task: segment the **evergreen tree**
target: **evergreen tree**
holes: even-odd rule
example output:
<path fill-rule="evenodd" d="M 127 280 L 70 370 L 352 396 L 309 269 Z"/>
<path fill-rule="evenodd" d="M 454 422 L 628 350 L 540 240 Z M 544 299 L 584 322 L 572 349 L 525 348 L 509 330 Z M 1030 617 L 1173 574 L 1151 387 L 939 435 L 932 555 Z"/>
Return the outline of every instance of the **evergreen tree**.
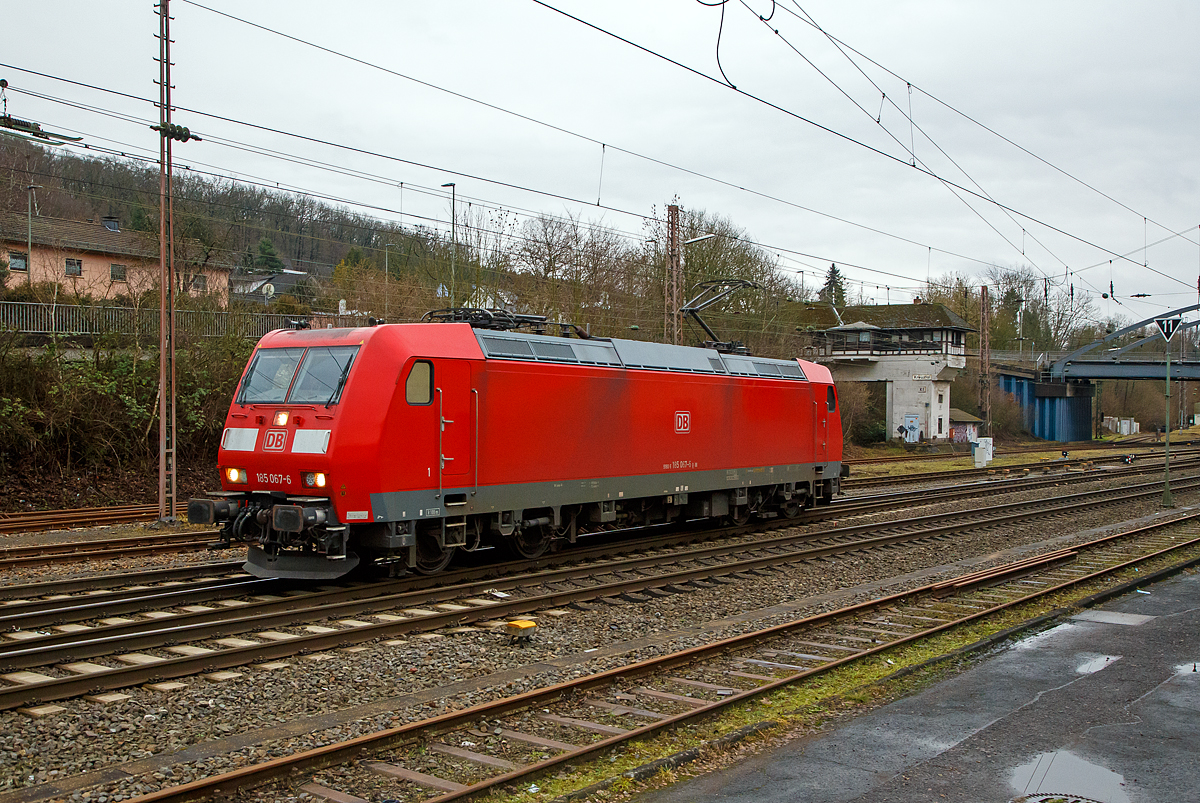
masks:
<path fill-rule="evenodd" d="M 846 307 L 846 302 L 844 281 L 841 273 L 835 263 L 831 263 L 830 269 L 827 273 L 826 281 L 819 293 L 819 299 L 836 307 Z"/>
<path fill-rule="evenodd" d="M 278 255 L 271 240 L 265 237 L 260 240 L 258 247 L 258 254 L 254 259 L 254 269 L 270 273 L 276 273 L 284 269 L 284 264 Z"/>

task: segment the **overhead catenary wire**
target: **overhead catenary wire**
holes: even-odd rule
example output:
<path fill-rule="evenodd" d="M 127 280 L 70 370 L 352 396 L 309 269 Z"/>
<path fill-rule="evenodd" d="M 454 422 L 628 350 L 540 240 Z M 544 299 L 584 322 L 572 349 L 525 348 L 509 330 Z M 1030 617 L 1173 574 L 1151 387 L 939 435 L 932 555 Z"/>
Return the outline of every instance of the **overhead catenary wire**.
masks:
<path fill-rule="evenodd" d="M 333 142 L 245 121 L 192 108 L 176 106 L 176 109 L 245 127 L 339 149 L 401 163 L 467 178 L 476 179 L 483 182 L 553 198 L 585 206 L 594 206 L 589 202 L 556 193 L 510 182 L 505 182 L 433 165 L 384 154 L 367 149 Z M 935 248 L 930 245 L 913 240 L 836 216 L 832 215 L 764 193 L 751 190 L 746 190 L 760 197 L 782 203 L 815 214 L 904 242 L 926 248 L 930 248 L 944 254 L 986 266 L 993 265 L 991 261 L 977 258 L 941 248 Z M 78 81 L 8 64 L 0 63 L 0 66 L 73 85 L 138 101 L 153 104 L 152 100 L 134 95 Z M 646 219 L 645 215 L 616 207 L 600 204 L 596 204 L 600 208 L 618 213 Z M 82 104 L 61 100 L 29 90 L 13 88 L 14 90 L 36 97 L 40 97 L 82 107 Z M 270 155 L 280 153 L 272 149 L 260 148 L 259 152 Z M 896 276 L 900 275 L 887 272 L 881 272 L 885 275 Z M 209 139 L 219 139 L 214 137 L 210 134 Z M 956 187 L 952 182 L 945 182 Z M 538 0 L 533 1 L 545 5 Z M 978 193 L 970 193 L 978 197 Z M 256 146 L 242 146 L 246 147 L 258 147 Z M 685 169 L 685 172 L 693 173 Z"/>
<path fill-rule="evenodd" d="M 282 134 L 303 140 L 325 144 L 355 152 L 404 163 L 464 176 L 469 174 L 434 167 L 410 160 L 406 160 L 388 156 L 364 149 L 341 145 L 302 135 L 286 132 L 276 129 L 184 107 L 177 107 L 181 110 L 260 130 Z M 349 175 L 362 171 L 352 171 L 342 168 L 337 168 L 307 157 L 296 157 L 285 154 L 277 150 L 246 145 L 209 134 L 207 134 L 209 142 L 214 144 L 231 143 L 231 147 L 241 148 L 287 160 L 295 160 L 315 166 L 324 166 Z M 114 90 L 110 90 L 76 81 L 20 68 L 14 68 L 40 76 L 102 92 L 106 92 L 124 97 L 149 103 L 150 100 Z M 808 255 L 814 258 L 830 261 L 836 261 L 847 266 L 887 276 L 909 280 L 913 277 L 868 267 L 824 255 Z M 551 193 L 506 182 L 490 182 L 527 191 L 577 203 L 591 207 L 590 203 L 558 194 Z M 55 98 L 51 96 L 29 90 L 18 89 L 29 95 L 80 108 L 90 108 L 86 105 Z M 941 248 L 933 249 L 933 246 L 924 246 L 941 253 L 984 265 L 992 265 L 989 261 L 963 255 Z M 647 221 L 656 221 L 657 218 L 611 206 L 601 206 L 601 208 Z M 885 232 L 865 227 L 864 228 L 917 245 L 925 245 L 914 241 L 890 235 Z M 395 183 L 393 179 L 382 179 L 378 177 L 373 178 L 391 185 Z M 805 254 L 805 252 L 781 248 L 781 250 L 796 254 Z M 113 115 L 119 118 L 137 119 L 126 115 Z M 355 203 L 344 199 L 338 199 L 348 203 Z M 850 222 L 840 218 L 834 218 L 843 222 Z"/>
<path fill-rule="evenodd" d="M 831 36 L 806 12 L 796 3 L 807 18 L 807 22 L 823 34 L 857 71 L 862 75 L 881 96 L 881 110 L 873 119 L 896 143 L 907 150 L 915 167 L 918 161 L 915 151 L 914 130 L 922 133 L 923 137 L 990 201 L 995 201 L 994 197 L 983 188 L 931 135 L 915 122 L 912 115 L 912 82 L 905 81 L 909 107 L 907 113 L 887 97 L 886 93 L 845 51 L 836 40 Z M 910 131 L 910 144 L 906 147 L 881 121 L 882 106 L 886 101 L 908 120 Z M 831 77 L 810 59 L 777 28 L 767 26 L 774 34 L 865 114 L 870 118 L 869 111 Z M 944 183 L 946 188 L 974 214 L 1015 250 L 1016 245 L 952 188 Z M 1067 264 L 1035 237 L 1030 236 L 1061 264 Z M 1019 225 L 1011 213 L 1001 208 L 1002 212 L 1015 224 Z M 1048 276 L 1045 270 L 1030 259 L 1036 269 Z M 753 10 L 744 0 L 740 0 L 743 6 L 753 14 Z M 1028 259 L 1023 246 L 1019 252 Z M 1022 238 L 1027 232 L 1022 225 Z M 927 166 L 922 159 L 921 164 Z"/>
<path fill-rule="evenodd" d="M 1121 254 L 1008 205 L 1002 203 L 936 174 L 918 165 L 912 165 L 896 156 L 818 122 L 767 99 L 742 89 L 734 87 L 704 72 L 554 6 L 542 0 L 530 0 L 534 3 L 597 32 L 617 40 L 653 57 L 673 65 L 695 76 L 717 84 L 744 97 L 876 154 L 888 160 L 908 166 L 930 177 L 1071 239 L 1082 244 L 1123 259 Z M 1165 278 L 1178 282 L 1178 278 L 1163 274 Z M 1136 265 L 1134 260 L 1126 260 Z"/>
<path fill-rule="evenodd" d="M 782 10 L 817 29 L 839 47 L 844 47 L 894 78 L 905 83 L 947 110 L 1021 151 L 1055 171 L 1126 210 L 1140 217 L 1146 217 L 1143 213 L 1136 210 L 1087 182 L 1021 145 L 928 91 L 901 76 L 842 40 L 831 35 L 809 18 L 797 0 L 790 0 L 802 13 L 794 12 L 786 6 L 781 6 Z M 1169 227 L 1152 220 L 1156 225 L 1170 232 Z"/>
<path fill-rule="evenodd" d="M 532 117 L 503 107 L 480 100 L 459 92 L 445 88 L 427 81 L 422 80 L 376 64 L 355 56 L 349 55 L 333 49 L 290 34 L 284 33 L 278 30 L 262 24 L 253 22 L 229 13 L 218 10 L 202 4 L 194 0 L 183 0 L 181 1 L 229 19 L 287 39 L 294 42 L 320 50 L 326 53 L 350 60 L 367 67 L 383 71 L 398 77 L 415 82 L 423 86 L 439 91 L 447 93 L 464 100 L 482 105 L 489 108 L 502 113 L 511 115 L 521 119 L 538 125 L 547 127 L 556 131 L 597 144 L 604 144 L 599 140 L 589 136 Z M 729 182 L 714 178 L 703 173 L 678 166 L 665 161 L 636 152 L 629 149 L 617 148 L 627 154 L 678 170 L 703 178 L 710 180 L 718 181 L 723 184 L 750 192 L 772 200 L 781 200 L 767 195 L 761 194 Z M 1095 247 L 1101 247 L 1049 225 L 1035 218 L 1000 204 L 985 193 L 981 194 L 972 192 L 968 190 L 971 194 L 997 206 L 1008 214 L 1016 214 L 1027 219 L 1040 224 L 1083 243 Z M 912 89 L 916 88 L 924 94 L 930 97 L 942 105 L 963 116 L 975 124 L 981 125 L 968 116 L 960 112 L 929 93 L 913 85 L 911 81 L 907 81 L 868 57 L 862 56 L 869 61 L 900 80 L 905 80 L 906 86 L 910 94 Z M 828 34 L 816 24 L 814 20 L 802 18 L 784 5 L 783 10 L 793 16 L 801 19 L 815 28 L 837 45 L 844 47 L 861 56 L 862 54 Z M 611 36 L 616 35 L 592 25 L 580 19 L 559 10 L 539 0 L 533 0 L 537 4 L 565 15 L 580 22 L 603 32 Z M 714 0 L 710 3 L 705 0 L 697 0 L 701 5 L 716 6 L 720 6 L 722 10 L 722 24 L 723 26 L 724 7 L 728 0 Z M 701 72 L 686 67 L 680 63 L 670 59 L 666 59 L 676 65 L 688 69 L 697 74 L 712 80 L 716 79 Z M 923 170 L 941 181 L 949 187 L 957 187 L 957 185 L 940 178 L 930 170 Z M 644 50 L 662 58 L 666 57 L 649 50 L 627 40 L 622 39 L 622 41 Z M 804 118 L 800 118 L 810 123 L 840 136 L 844 136 L 835 131 L 826 128 L 810 120 Z M 722 68 L 722 77 L 725 78 L 724 85 L 732 89 L 738 90 L 726 77 Z M 909 151 L 912 157 L 912 166 L 916 167 L 916 162 L 915 153 L 911 152 L 915 149 L 910 146 Z M 910 134 L 913 127 L 920 128 L 911 120 L 911 112 L 907 117 L 910 123 Z M 1046 248 L 1047 252 L 1054 256 L 1050 249 L 1035 238 L 1043 248 Z M 987 221 L 976 210 L 972 209 L 973 212 L 987 223 Z M 970 178 L 962 168 L 955 163 L 955 167 L 959 169 L 965 175 Z M 870 147 L 856 140 L 850 139 L 854 142 L 865 147 Z M 775 14 L 775 4 L 773 0 L 771 16 Z M 995 227 L 988 223 L 996 233 L 1003 237 Z M 799 5 L 798 0 L 793 0 L 794 4 L 803 11 Z M 718 66 L 720 65 L 719 58 L 719 35 L 718 38 Z M 1050 163 L 1038 156 L 1039 160 L 1049 165 Z M 923 135 L 932 142 L 927 133 L 922 131 Z M 764 18 L 756 14 L 761 19 L 765 22 L 770 18 Z M 823 214 L 810 209 L 805 210 L 819 214 Z M 989 129 L 984 126 L 985 130 L 987 130 L 991 133 L 996 133 Z M 1065 264 L 1062 260 L 1055 256 L 1059 262 Z M 1035 155 L 1023 148 L 1022 150 L 1033 155 Z M 755 99 L 764 102 L 763 99 L 755 97 Z M 782 111 L 788 111 L 779 107 L 775 107 Z M 1005 138 L 1005 140 L 1015 145 L 1012 141 Z M 1004 238 L 1011 246 L 1011 242 Z M 1065 172 L 1058 168 L 1059 172 Z M 1095 189 L 1088 185 L 1089 189 Z M 1109 253 L 1113 252 L 1102 249 Z M 940 152 L 943 149 L 938 148 Z M 972 183 L 978 184 L 972 180 Z M 956 254 L 953 256 L 962 256 Z M 620 36 L 615 38 L 621 39 Z M 960 187 L 958 189 L 966 189 Z M 871 227 L 863 227 L 869 229 Z M 904 240 L 904 238 L 896 238 Z M 773 106 L 775 104 L 768 104 Z M 944 155 L 948 156 L 942 151 Z"/>
<path fill-rule="evenodd" d="M 605 146 L 600 140 L 579 133 L 520 113 L 512 110 L 471 97 L 463 93 L 457 92 L 417 78 L 381 66 L 357 57 L 349 55 L 321 45 L 316 44 L 302 38 L 288 34 L 258 23 L 255 23 L 237 16 L 206 6 L 194 0 L 183 0 L 181 1 L 196 7 L 227 18 L 259 29 L 272 34 L 283 37 L 295 42 L 318 49 L 330 54 L 355 61 L 365 66 L 391 73 L 396 76 L 422 85 L 432 89 L 450 94 L 472 103 L 476 103 L 485 106 L 502 113 L 514 116 L 532 123 L 546 127 L 574 137 L 576 137 Z M 1115 199 L 1050 162 L 1027 149 L 976 120 L 972 117 L 957 109 L 923 89 L 906 80 L 906 86 L 910 92 L 914 88 L 944 107 L 961 116 L 969 121 L 1017 148 L 1064 175 L 1119 205 L 1126 209 L 1133 210 Z M 703 178 L 721 183 L 725 185 L 758 195 L 762 197 L 785 203 L 789 202 L 765 194 L 756 192 L 729 182 L 704 174 L 700 172 L 681 167 L 662 160 L 629 150 L 617 147 L 617 150 L 621 151 L 635 157 L 653 162 Z M 810 18 L 806 20 L 785 6 L 782 6 L 784 11 L 802 20 L 816 28 L 832 42 L 841 47 L 845 47 L 891 75 L 901 80 L 905 80 L 892 71 L 861 53 L 840 40 L 833 37 L 823 30 Z M 722 12 L 722 25 L 723 27 L 724 7 L 728 0 L 715 0 L 712 2 L 706 2 L 706 0 L 698 0 L 701 4 L 713 6 L 717 5 L 721 6 Z M 885 236 L 895 236 L 885 232 L 879 231 L 867 226 L 863 226 L 847 220 L 842 220 L 832 216 L 824 215 L 832 218 L 851 225 L 855 225 L 868 230 L 875 231 Z M 760 15 L 756 15 L 764 21 L 768 21 L 775 15 L 777 7 L 775 0 L 772 0 L 772 7 L 770 15 L 765 18 Z M 1090 245 L 1095 245 L 1074 236 L 1050 226 L 1051 228 L 1073 238 Z M 1008 210 L 1023 217 L 1040 223 L 1042 222 L 1014 210 Z M 793 204 L 793 205 L 815 214 L 823 215 L 824 213 Z M 730 87 L 736 89 L 724 74 L 722 67 L 722 77 L 725 77 L 725 84 Z M 1053 257 L 1053 253 L 1035 237 L 1032 238 L 1048 251 Z M 798 0 L 791 0 L 803 13 L 807 14 L 799 4 Z M 544 3 L 535 0 L 538 4 L 556 11 L 558 10 Z M 908 115 L 910 121 L 910 125 L 919 129 L 911 119 L 911 115 Z M 984 260 L 976 260 L 972 259 L 971 261 L 977 261 L 983 264 L 991 264 Z M 718 34 L 718 65 L 719 63 L 719 45 L 720 39 Z M 965 258 L 961 254 L 949 254 L 961 258 Z M 896 237 L 896 239 L 911 242 L 902 237 Z M 922 130 L 923 135 L 928 139 L 928 134 Z M 881 98 L 885 98 L 886 94 L 881 92 Z M 1004 210 L 1003 205 L 995 204 Z M 976 210 L 971 209 L 978 215 L 982 218 Z M 1063 262 L 1057 256 L 1058 261 Z M 991 201 L 990 197 L 985 199 Z M 941 252 L 943 249 L 937 249 Z M 601 205 L 597 202 L 597 206 Z M 859 66 L 855 64 L 856 68 Z"/>
<path fill-rule="evenodd" d="M 761 191 L 653 156 L 616 145 L 465 94 L 400 72 L 281 31 L 207 6 L 193 0 L 179 0 L 185 3 L 262 31 L 320 51 L 394 76 L 542 127 L 642 160 L 707 181 L 828 219 L 923 248 L 926 244 L 867 225 L 834 215 Z M 941 253 L 985 265 L 991 264 L 987 261 L 938 248 Z"/>

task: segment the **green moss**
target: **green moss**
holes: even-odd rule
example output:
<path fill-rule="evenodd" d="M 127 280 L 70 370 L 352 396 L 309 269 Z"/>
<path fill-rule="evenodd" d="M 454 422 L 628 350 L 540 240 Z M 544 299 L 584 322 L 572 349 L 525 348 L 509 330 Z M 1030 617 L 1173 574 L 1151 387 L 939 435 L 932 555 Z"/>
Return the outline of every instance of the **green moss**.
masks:
<path fill-rule="evenodd" d="M 744 741 L 752 745 L 785 734 L 816 732 L 833 720 L 857 714 L 910 695 L 983 659 L 981 654 L 960 652 L 1055 611 L 1071 608 L 1088 596 L 1200 555 L 1200 547 L 1193 547 L 1117 574 L 1015 606 L 997 614 L 943 632 L 809 677 L 805 680 L 733 706 L 703 720 L 691 722 L 661 734 L 631 742 L 593 760 L 572 766 L 572 770 L 532 782 L 539 788 L 535 794 L 527 781 L 520 789 L 499 790 L 483 798 L 494 803 L 545 802 L 613 778 L 603 791 L 592 793 L 589 800 L 614 800 L 642 788 L 667 785 L 690 773 L 686 767 L 661 771 L 648 781 L 639 782 L 620 776 L 650 763 L 696 747 L 701 747 L 700 769 L 721 763 L 729 749 L 712 746 L 712 742 L 747 726 L 765 722 L 779 723 L 775 728 L 755 733 Z"/>

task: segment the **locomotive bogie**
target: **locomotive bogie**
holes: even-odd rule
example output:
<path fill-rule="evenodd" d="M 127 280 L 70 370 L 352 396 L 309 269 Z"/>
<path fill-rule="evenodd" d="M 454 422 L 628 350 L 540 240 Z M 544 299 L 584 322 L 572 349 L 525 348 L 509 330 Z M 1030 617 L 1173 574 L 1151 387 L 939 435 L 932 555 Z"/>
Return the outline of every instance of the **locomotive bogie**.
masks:
<path fill-rule="evenodd" d="M 475 331 L 467 323 L 387 325 L 362 329 L 273 332 L 263 339 L 249 363 L 227 419 L 219 456 L 223 491 L 189 502 L 189 521 L 220 526 L 226 542 L 251 544 L 250 571 L 264 576 L 331 577 L 348 571 L 361 560 L 388 559 L 427 574 L 443 569 L 455 552 L 492 547 L 531 559 L 589 532 L 701 518 L 746 522 L 750 517 L 791 517 L 836 493 L 842 467 L 836 395 L 827 369 L 810 363 L 753 358 L 662 344 Z"/>

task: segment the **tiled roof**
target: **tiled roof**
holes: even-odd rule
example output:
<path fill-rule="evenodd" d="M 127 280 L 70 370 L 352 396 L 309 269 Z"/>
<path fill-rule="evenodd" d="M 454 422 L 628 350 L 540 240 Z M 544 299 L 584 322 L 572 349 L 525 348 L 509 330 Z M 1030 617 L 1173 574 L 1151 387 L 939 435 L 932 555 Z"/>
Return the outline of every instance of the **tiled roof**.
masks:
<path fill-rule="evenodd" d="M 2 212 L 0 216 L 0 240 L 12 244 L 27 243 L 28 227 L 32 222 L 32 238 L 35 245 L 97 253 L 137 257 L 158 260 L 158 246 L 157 237 L 134 231 L 111 231 L 102 223 L 91 223 L 37 216 L 29 218 L 27 214 Z"/>
<path fill-rule="evenodd" d="M 801 324 L 813 330 L 820 331 L 843 326 L 849 329 L 851 324 L 861 322 L 873 327 L 890 330 L 919 329 L 956 329 L 964 331 L 976 331 L 964 319 L 944 305 L 924 303 L 916 304 L 874 305 L 849 306 L 836 312 L 827 302 L 804 302 L 799 304 Z"/>

